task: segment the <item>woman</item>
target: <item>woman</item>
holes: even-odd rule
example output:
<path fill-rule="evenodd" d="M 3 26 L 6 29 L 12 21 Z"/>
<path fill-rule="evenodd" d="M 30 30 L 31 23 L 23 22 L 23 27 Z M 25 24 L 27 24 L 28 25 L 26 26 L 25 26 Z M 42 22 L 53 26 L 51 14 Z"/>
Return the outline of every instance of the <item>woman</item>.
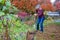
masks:
<path fill-rule="evenodd" d="M 40 7 L 41 8 L 36 9 L 36 13 L 38 14 L 34 14 L 38 17 L 37 22 L 37 30 L 41 30 L 39 31 L 43 32 L 43 23 L 45 18 L 44 14 L 44 10 Z M 39 27 L 40 25 L 40 29 Z"/>

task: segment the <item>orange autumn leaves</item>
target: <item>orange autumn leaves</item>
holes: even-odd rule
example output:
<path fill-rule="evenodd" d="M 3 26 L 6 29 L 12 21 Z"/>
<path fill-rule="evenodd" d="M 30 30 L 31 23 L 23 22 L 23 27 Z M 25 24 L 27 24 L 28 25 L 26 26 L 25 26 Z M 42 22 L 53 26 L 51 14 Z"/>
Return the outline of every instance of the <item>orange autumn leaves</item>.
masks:
<path fill-rule="evenodd" d="M 37 0 L 14 0 L 10 2 L 19 9 L 23 9 L 30 10 L 34 10 L 35 5 L 37 4 Z"/>
<path fill-rule="evenodd" d="M 55 8 L 50 1 L 51 0 L 44 0 L 44 3 L 41 4 L 41 6 L 44 10 L 51 11 L 55 11 Z"/>
<path fill-rule="evenodd" d="M 35 6 L 38 4 L 38 0 L 12 0 L 14 1 L 11 0 L 11 3 L 19 9 L 25 10 L 29 10 L 34 11 L 35 10 Z M 51 4 L 50 0 L 39 0 L 39 2 L 41 6 L 44 10 L 53 11 L 55 11 L 55 9 L 53 5 Z"/>
<path fill-rule="evenodd" d="M 39 2 L 36 0 L 30 0 L 30 2 L 32 6 L 37 6 L 35 5 Z"/>
<path fill-rule="evenodd" d="M 24 5 L 24 1 L 20 0 L 22 1 L 16 0 L 12 0 L 14 1 L 11 0 L 11 2 L 12 4 L 18 8 L 22 8 Z"/>
<path fill-rule="evenodd" d="M 44 10 L 51 11 L 55 11 L 55 9 L 53 5 L 48 3 L 49 4 L 42 4 L 41 6 Z"/>

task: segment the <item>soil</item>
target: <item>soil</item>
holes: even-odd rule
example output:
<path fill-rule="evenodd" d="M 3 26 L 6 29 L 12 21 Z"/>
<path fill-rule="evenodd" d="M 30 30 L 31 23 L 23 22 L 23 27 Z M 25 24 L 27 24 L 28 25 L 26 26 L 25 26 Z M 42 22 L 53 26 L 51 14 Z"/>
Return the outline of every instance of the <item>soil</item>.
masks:
<path fill-rule="evenodd" d="M 51 25 L 50 25 L 46 27 L 44 27 L 44 32 L 43 33 L 39 31 L 37 32 L 35 36 L 36 36 L 36 40 L 60 40 L 60 26 L 55 26 L 57 25 L 53 24 Z"/>

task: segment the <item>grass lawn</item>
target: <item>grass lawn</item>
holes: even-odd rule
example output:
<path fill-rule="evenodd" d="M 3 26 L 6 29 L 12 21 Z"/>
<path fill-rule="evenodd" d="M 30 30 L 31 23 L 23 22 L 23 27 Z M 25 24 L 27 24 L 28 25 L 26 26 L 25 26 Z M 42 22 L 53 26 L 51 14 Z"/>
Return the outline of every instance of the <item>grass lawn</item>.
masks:
<path fill-rule="evenodd" d="M 58 26 L 60 26 L 60 22 L 55 22 L 54 24 Z"/>

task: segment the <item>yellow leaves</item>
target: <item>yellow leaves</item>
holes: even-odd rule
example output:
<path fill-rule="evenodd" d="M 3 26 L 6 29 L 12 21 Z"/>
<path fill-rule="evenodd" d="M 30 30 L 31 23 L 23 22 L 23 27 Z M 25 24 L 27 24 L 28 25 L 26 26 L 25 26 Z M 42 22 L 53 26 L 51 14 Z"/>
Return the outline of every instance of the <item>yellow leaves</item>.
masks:
<path fill-rule="evenodd" d="M 44 15 L 47 15 L 48 11 L 44 11 Z"/>

